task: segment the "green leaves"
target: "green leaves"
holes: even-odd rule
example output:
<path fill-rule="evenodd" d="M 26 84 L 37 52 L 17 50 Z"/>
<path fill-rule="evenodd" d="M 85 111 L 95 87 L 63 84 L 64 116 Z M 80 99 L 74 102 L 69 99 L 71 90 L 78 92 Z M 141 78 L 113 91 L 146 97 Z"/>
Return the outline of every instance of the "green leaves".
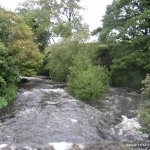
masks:
<path fill-rule="evenodd" d="M 102 33 L 104 33 L 103 30 L 106 31 L 106 30 L 107 28 L 107 32 L 105 32 L 105 36 L 108 38 L 104 40 L 109 40 L 110 37 L 109 36 L 112 31 L 113 33 L 113 30 L 117 31 L 118 35 L 117 34 L 116 39 L 120 39 L 121 40 L 125 38 L 128 39 L 130 39 L 136 36 L 143 35 L 148 35 L 150 32 L 150 21 L 149 17 L 150 9 L 149 4 L 150 6 L 150 2 L 146 1 L 145 2 L 138 0 L 137 1 L 127 0 L 124 1 L 120 0 L 116 1 L 114 0 L 112 4 L 107 7 L 106 13 L 103 19 L 103 28 Z M 102 39 L 103 41 L 104 34 L 101 39 L 101 33 L 100 36 L 101 41 Z"/>
<path fill-rule="evenodd" d="M 51 79 L 53 79 L 54 81 L 61 82 L 65 82 L 70 71 L 69 70 L 70 66 L 72 66 L 73 57 L 75 56 L 77 52 L 79 47 L 79 43 L 75 41 L 67 41 L 62 44 L 56 44 L 52 45 L 46 49 L 45 53 L 46 59 L 46 64 L 45 69 L 48 70 Z"/>
<path fill-rule="evenodd" d="M 2 42 L 7 46 L 8 46 L 16 40 L 20 39 L 24 40 L 28 38 L 28 39 L 32 39 L 32 32 L 28 26 L 20 19 L 22 18 L 20 18 L 13 13 L 5 10 L 1 8 L 0 9 L 0 36 L 1 42 Z"/>
<path fill-rule="evenodd" d="M 33 76 L 37 74 L 43 63 L 43 56 L 39 51 L 37 46 L 33 41 L 29 40 L 18 40 L 13 44 L 11 45 L 11 49 L 14 51 L 16 51 L 16 59 L 17 57 L 19 61 L 19 65 L 20 75 L 27 76 Z"/>
<path fill-rule="evenodd" d="M 146 101 L 142 104 L 142 105 L 140 109 L 140 121 L 142 122 L 143 126 L 142 130 L 146 133 L 148 133 L 149 135 L 150 131 L 150 101 L 148 100 Z"/>
<path fill-rule="evenodd" d="M 19 80 L 19 75 L 17 59 L 11 55 L 10 51 L 1 43 L 0 44 L 0 108 L 5 107 L 8 103 L 8 101 L 12 100 L 14 98 L 16 90 L 16 88 L 15 86 Z"/>
<path fill-rule="evenodd" d="M 141 81 L 145 76 L 145 74 L 150 72 L 150 55 L 149 51 L 150 43 L 150 6 L 150 1 L 146 0 L 114 0 L 112 4 L 107 7 L 106 13 L 103 18 L 103 26 L 100 32 L 99 37 L 100 42 L 108 45 L 110 57 L 112 58 L 111 75 L 113 85 L 118 86 L 126 86 L 134 88 L 139 88 L 141 85 Z"/>
<path fill-rule="evenodd" d="M 8 105 L 8 102 L 2 97 L 0 97 L 0 109 Z"/>
<path fill-rule="evenodd" d="M 109 82 L 109 78 L 108 73 L 104 67 L 98 66 L 93 65 L 93 63 L 90 57 L 86 55 L 82 55 L 81 53 L 79 54 L 78 54 L 74 61 L 74 66 L 72 66 L 70 70 L 70 74 L 68 77 L 67 85 L 70 92 L 72 94 L 77 98 L 83 100 L 99 100 L 103 98 L 108 88 Z"/>
<path fill-rule="evenodd" d="M 150 97 L 150 75 L 148 74 L 147 73 L 146 77 L 142 82 L 142 83 L 144 86 L 144 88 L 142 90 L 143 94 L 149 97 Z"/>
<path fill-rule="evenodd" d="M 61 23 L 63 22 L 60 23 L 56 26 L 55 26 L 53 30 L 55 34 L 60 35 L 62 37 L 66 38 L 70 37 L 72 33 L 70 32 L 72 32 L 72 28 L 70 23 Z"/>
<path fill-rule="evenodd" d="M 19 9 L 19 13 L 26 23 L 31 27 L 34 34 L 35 39 L 34 40 L 38 45 L 41 51 L 43 51 L 51 40 L 55 41 L 55 37 L 58 37 L 62 39 L 62 40 L 71 38 L 75 40 L 82 41 L 88 38 L 89 34 L 88 26 L 82 22 L 82 17 L 79 12 L 82 8 L 81 6 L 80 8 L 79 1 L 77 0 L 63 0 L 59 1 L 53 0 L 40 0 L 36 1 L 32 0 L 23 4 L 23 6 Z"/>

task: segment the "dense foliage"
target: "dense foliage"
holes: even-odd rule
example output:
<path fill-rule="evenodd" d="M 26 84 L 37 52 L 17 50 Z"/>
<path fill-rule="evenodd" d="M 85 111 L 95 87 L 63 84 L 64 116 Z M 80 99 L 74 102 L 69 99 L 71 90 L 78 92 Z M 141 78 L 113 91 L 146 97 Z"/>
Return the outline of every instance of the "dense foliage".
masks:
<path fill-rule="evenodd" d="M 149 17 L 150 11 L 150 1 L 146 0 L 124 0 L 126 1 L 120 0 L 114 0 L 112 4 L 107 7 L 106 13 L 103 19 L 103 26 L 100 32 L 99 40 L 103 43 L 108 45 L 109 49 L 109 55 L 111 56 L 112 60 L 111 73 L 113 86 L 114 85 L 120 86 L 137 87 L 141 86 L 141 80 L 145 78 L 146 73 L 150 72 L 150 35 L 150 21 Z"/>
<path fill-rule="evenodd" d="M 46 59 L 46 64 L 45 68 L 49 73 L 50 78 L 55 81 L 58 82 L 65 82 L 67 79 L 68 74 L 69 76 L 69 69 L 72 65 L 72 62 L 73 58 L 76 54 L 79 48 L 79 43 L 75 41 L 66 41 L 65 43 L 61 43 L 52 45 L 46 49 L 45 53 Z"/>
<path fill-rule="evenodd" d="M 86 100 L 97 100 L 103 97 L 108 87 L 109 81 L 108 72 L 103 67 L 99 66 L 97 61 L 95 61 L 96 56 L 95 53 L 97 49 L 98 43 L 80 43 L 76 41 L 72 41 L 70 40 L 63 43 L 55 44 L 47 48 L 45 52 L 46 58 L 46 69 L 49 73 L 50 78 L 58 82 L 67 82 L 67 85 L 68 89 L 72 95 L 79 99 Z"/>
<path fill-rule="evenodd" d="M 73 95 L 77 98 L 83 100 L 99 100 L 104 97 L 105 94 L 109 84 L 109 79 L 107 71 L 103 67 L 94 65 L 91 59 L 91 58 L 84 54 L 79 53 L 76 58 L 75 58 L 73 67 L 70 68 L 70 74 L 68 77 L 68 81 L 67 83 L 68 89 L 72 95 Z"/>
<path fill-rule="evenodd" d="M 16 84 L 19 80 L 19 76 L 18 63 L 17 59 L 13 57 L 8 49 L 1 43 L 0 44 L 0 108 L 7 105 L 9 101 L 15 97 L 16 88 Z"/>
<path fill-rule="evenodd" d="M 35 75 L 42 64 L 42 56 L 39 51 L 37 46 L 33 41 L 33 34 L 31 30 L 20 17 L 13 13 L 0 8 L 0 39 L 5 45 L 5 46 L 9 48 L 13 56 L 17 58 L 19 61 L 19 63 L 20 75 L 24 75 L 29 76 Z"/>
<path fill-rule="evenodd" d="M 73 0 L 63 0 L 59 1 L 55 0 L 40 0 L 34 1 L 36 0 L 29 0 L 31 1 L 27 1 L 21 5 L 18 9 L 18 13 L 31 28 L 34 34 L 34 40 L 38 45 L 39 49 L 43 52 L 49 42 L 55 42 L 58 38 L 63 40 L 67 38 L 70 38 L 82 41 L 88 37 L 88 28 L 86 24 L 82 23 L 82 18 L 79 12 L 82 8 L 79 4 L 79 1 Z"/>
<path fill-rule="evenodd" d="M 0 108 L 7 105 L 9 101 L 10 101 L 15 97 L 16 93 L 16 87 L 17 83 L 19 80 L 19 75 L 29 76 L 36 75 L 38 72 L 43 62 L 43 56 L 39 51 L 37 46 L 33 41 L 33 34 L 31 30 L 20 17 L 13 13 L 2 8 L 0 8 L 0 61 Z"/>
<path fill-rule="evenodd" d="M 143 94 L 149 97 L 150 97 L 150 75 L 148 74 L 147 73 L 145 80 L 142 81 L 143 85 L 144 83 L 144 88 L 141 90 L 143 90 Z"/>
<path fill-rule="evenodd" d="M 20 75 L 27 76 L 32 76 L 36 75 L 39 71 L 39 68 L 40 70 L 43 63 L 43 56 L 39 51 L 37 46 L 33 41 L 29 40 L 18 40 L 10 46 L 11 50 L 16 53 L 15 54 L 16 58 L 18 58 L 19 62 L 19 65 Z"/>
<path fill-rule="evenodd" d="M 140 112 L 140 118 L 145 127 L 144 130 L 146 132 L 150 133 L 150 76 L 149 73 L 146 77 L 145 81 L 144 79 L 142 83 L 144 84 L 144 88 L 142 90 L 143 93 L 146 99 L 148 99 L 143 103 L 145 104 L 142 104 Z"/>

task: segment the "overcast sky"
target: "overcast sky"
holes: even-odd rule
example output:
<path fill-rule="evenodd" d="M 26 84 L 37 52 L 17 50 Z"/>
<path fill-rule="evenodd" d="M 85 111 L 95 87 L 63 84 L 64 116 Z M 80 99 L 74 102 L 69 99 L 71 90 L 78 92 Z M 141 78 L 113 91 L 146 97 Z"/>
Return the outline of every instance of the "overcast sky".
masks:
<path fill-rule="evenodd" d="M 81 0 L 81 5 L 85 8 L 87 9 L 82 13 L 83 15 L 83 17 L 86 23 L 90 25 L 90 30 L 92 30 L 100 26 L 101 25 L 101 21 L 102 17 L 105 13 L 106 7 L 107 5 L 112 3 L 112 0 Z M 17 4 L 22 2 L 26 0 L 0 0 L 0 5 L 3 6 L 8 9 L 14 10 L 16 8 Z"/>

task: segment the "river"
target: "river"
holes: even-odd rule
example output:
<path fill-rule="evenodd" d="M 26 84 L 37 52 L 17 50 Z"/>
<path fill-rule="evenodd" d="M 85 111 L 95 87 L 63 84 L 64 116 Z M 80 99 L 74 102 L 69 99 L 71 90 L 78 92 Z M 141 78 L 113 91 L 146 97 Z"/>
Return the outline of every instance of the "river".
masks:
<path fill-rule="evenodd" d="M 70 95 L 68 93 L 64 85 L 60 84 L 55 84 L 51 82 L 47 79 L 40 77 L 26 77 L 27 82 L 20 84 L 17 94 L 16 100 L 6 109 L 0 114 L 0 145 L 4 144 L 9 145 L 15 145 L 20 147 L 27 146 L 40 146 L 48 143 L 55 142 L 62 142 L 85 143 L 93 143 L 103 141 L 117 141 L 123 143 L 136 143 L 141 141 L 145 141 L 148 139 L 148 135 L 144 134 L 140 131 L 141 126 L 138 119 L 137 112 L 139 104 L 142 99 L 141 95 L 135 92 L 126 89 L 116 88 L 110 88 L 108 92 L 104 101 L 100 102 L 87 103 L 77 100 Z"/>

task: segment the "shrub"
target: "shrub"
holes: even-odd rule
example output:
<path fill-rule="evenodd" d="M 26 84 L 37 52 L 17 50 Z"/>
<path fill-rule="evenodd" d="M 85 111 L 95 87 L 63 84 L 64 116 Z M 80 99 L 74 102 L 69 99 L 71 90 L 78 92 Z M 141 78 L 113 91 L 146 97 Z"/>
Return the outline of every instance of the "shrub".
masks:
<path fill-rule="evenodd" d="M 56 44 L 52 45 L 46 49 L 45 53 L 46 59 L 46 64 L 45 68 L 49 73 L 50 78 L 55 81 L 58 82 L 66 82 L 67 77 L 70 71 L 69 69 L 72 65 L 72 62 L 73 58 L 76 54 L 78 50 L 78 46 L 79 46 L 78 42 L 74 41 L 68 41 L 64 43 Z"/>
<path fill-rule="evenodd" d="M 2 97 L 0 97 L 0 109 L 8 105 L 8 102 Z"/>
<path fill-rule="evenodd" d="M 143 131 L 149 133 L 150 133 L 150 102 L 148 101 L 147 101 L 141 106 L 140 113 L 140 119 L 144 126 Z"/>
<path fill-rule="evenodd" d="M 150 75 L 147 75 L 145 80 L 142 81 L 143 85 L 144 83 L 144 88 L 142 90 L 143 94 L 147 97 L 144 97 L 147 99 L 141 107 L 140 112 L 140 119 L 144 126 L 145 126 L 144 131 L 150 133 L 150 100 L 149 102 L 150 98 Z"/>
<path fill-rule="evenodd" d="M 141 90 L 143 90 L 143 94 L 149 97 L 150 97 L 150 75 L 148 74 L 147 73 L 145 80 L 142 81 L 142 84 L 144 84 L 144 88 Z"/>
<path fill-rule="evenodd" d="M 74 66 L 69 70 L 71 71 L 69 77 L 68 75 L 68 80 L 67 85 L 68 89 L 72 95 L 73 95 L 77 98 L 83 100 L 97 100 L 103 98 L 105 93 L 107 89 L 109 84 L 109 80 L 108 73 L 104 67 L 99 66 L 95 66 L 92 64 L 92 60 L 88 57 L 85 56 L 87 55 L 78 55 L 75 59 L 75 61 Z"/>
<path fill-rule="evenodd" d="M 10 101 L 15 97 L 16 89 L 16 84 L 19 80 L 19 78 L 18 63 L 17 59 L 12 56 L 11 55 L 9 50 L 1 43 L 0 44 L 0 108 L 1 108 L 7 105 L 9 101 Z"/>
<path fill-rule="evenodd" d="M 10 45 L 11 50 L 14 52 L 15 52 L 15 57 L 17 57 L 19 61 L 19 65 L 20 75 L 25 76 L 33 76 L 37 74 L 43 63 L 43 56 L 38 49 L 37 45 L 32 41 L 30 40 L 16 40 L 16 42 Z"/>
<path fill-rule="evenodd" d="M 76 41 L 74 41 L 68 40 L 63 43 L 55 44 L 54 44 L 48 47 L 45 52 L 45 70 L 48 72 L 51 79 L 58 82 L 66 82 L 68 74 L 70 73 L 70 69 L 69 68 L 73 66 L 73 61 L 74 59 L 77 55 L 79 53 L 81 54 L 82 52 L 82 56 L 87 55 L 94 61 L 95 59 L 95 51 L 97 47 L 96 43 L 80 43 Z M 82 58 L 81 59 L 82 61 Z"/>

